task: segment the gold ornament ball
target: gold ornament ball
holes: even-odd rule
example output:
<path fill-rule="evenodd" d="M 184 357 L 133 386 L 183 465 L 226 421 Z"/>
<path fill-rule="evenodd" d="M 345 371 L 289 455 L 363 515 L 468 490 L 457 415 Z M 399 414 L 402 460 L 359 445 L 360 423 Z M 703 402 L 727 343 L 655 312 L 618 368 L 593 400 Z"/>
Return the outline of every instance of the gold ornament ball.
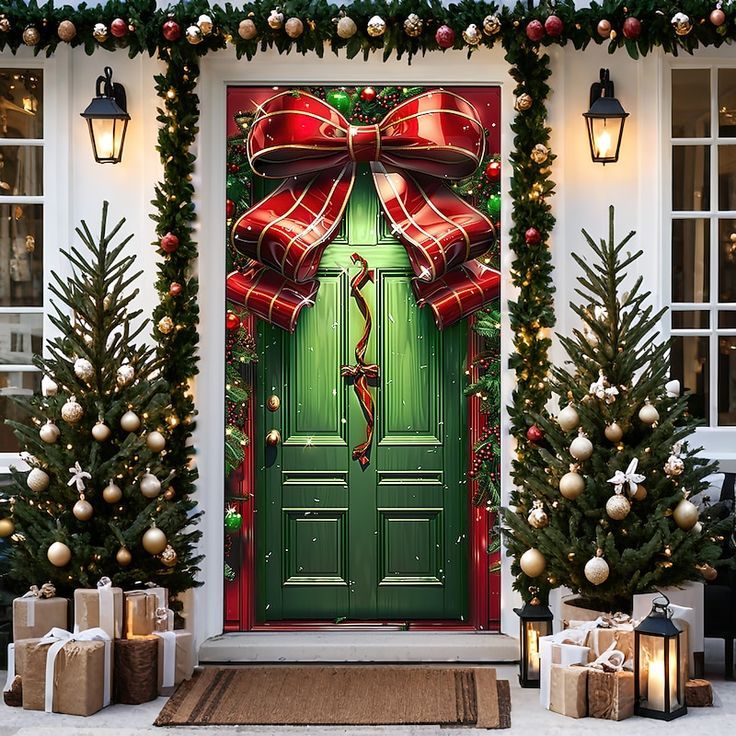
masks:
<path fill-rule="evenodd" d="M 98 421 L 93 427 L 91 431 L 92 437 L 98 442 L 103 442 L 107 440 L 111 435 L 111 431 L 109 427 L 102 421 Z"/>
<path fill-rule="evenodd" d="M 84 358 L 78 358 L 75 362 L 73 368 L 75 375 L 82 380 L 86 382 L 90 382 L 94 376 L 94 368 L 91 362 Z"/>
<path fill-rule="evenodd" d="M 516 97 L 515 104 L 514 106 L 516 110 L 521 112 L 529 110 L 532 106 L 533 102 L 533 98 L 527 93 L 522 93 Z"/>
<path fill-rule="evenodd" d="M 157 555 L 163 552 L 168 544 L 166 535 L 163 531 L 154 525 L 144 533 L 142 540 L 142 545 L 147 552 L 152 555 Z"/>
<path fill-rule="evenodd" d="M 38 493 L 47 489 L 49 485 L 50 479 L 49 475 L 44 471 L 39 468 L 33 468 L 29 473 L 26 481 L 27 485 L 31 491 Z"/>
<path fill-rule="evenodd" d="M 533 148 L 530 155 L 531 159 L 538 165 L 544 164 L 547 160 L 549 155 L 549 150 L 545 145 L 541 144 L 536 144 Z"/>
<path fill-rule="evenodd" d="M 559 487 L 560 492 L 563 497 L 569 500 L 574 500 L 585 490 L 585 481 L 583 477 L 577 473 L 572 471 L 563 475 L 560 480 Z"/>
<path fill-rule="evenodd" d="M 98 43 L 103 43 L 107 40 L 108 36 L 108 31 L 106 26 L 102 23 L 98 23 L 94 25 L 92 33 L 93 36 Z"/>
<path fill-rule="evenodd" d="M 141 427 L 141 421 L 137 414 L 131 410 L 127 410 L 122 416 L 120 420 L 120 425 L 122 429 L 128 432 L 135 432 Z"/>
<path fill-rule="evenodd" d="M 39 435 L 42 441 L 48 444 L 55 444 L 59 438 L 60 434 L 59 427 L 49 420 L 46 424 L 43 425 L 39 431 Z"/>
<path fill-rule="evenodd" d="M 338 19 L 336 31 L 338 36 L 342 39 L 349 39 L 357 33 L 357 26 L 353 19 L 347 16 L 345 16 Z"/>
<path fill-rule="evenodd" d="M 369 19 L 367 26 L 367 32 L 370 37 L 380 37 L 385 33 L 386 27 L 386 23 L 384 19 L 377 15 L 375 15 Z"/>
<path fill-rule="evenodd" d="M 484 18 L 483 23 L 483 31 L 486 35 L 491 36 L 497 35 L 501 29 L 501 22 L 500 18 L 496 15 L 489 15 Z"/>
<path fill-rule="evenodd" d="M 697 506 L 687 499 L 682 499 L 675 508 L 673 512 L 673 517 L 678 527 L 686 531 L 691 529 L 698 522 L 699 512 Z"/>
<path fill-rule="evenodd" d="M 75 504 L 72 510 L 75 517 L 81 521 L 87 521 L 92 518 L 93 512 L 93 507 L 86 499 L 80 498 Z"/>
<path fill-rule="evenodd" d="M 604 434 L 607 440 L 613 443 L 618 443 L 623 437 L 623 430 L 619 424 L 614 422 L 606 426 L 604 430 Z"/>
<path fill-rule="evenodd" d="M 276 30 L 280 29 L 283 25 L 284 21 L 284 14 L 275 9 L 271 11 L 267 21 L 268 24 L 271 29 Z"/>
<path fill-rule="evenodd" d="M 248 18 L 241 21 L 238 28 L 238 35 L 244 40 L 253 40 L 257 35 L 257 27 L 252 19 Z"/>
<path fill-rule="evenodd" d="M 118 564 L 122 567 L 126 567 L 131 564 L 132 560 L 132 555 L 130 551 L 125 547 L 120 547 L 116 554 L 116 560 Z"/>
<path fill-rule="evenodd" d="M 693 24 L 690 18 L 685 13 L 679 12 L 672 17 L 671 24 L 677 36 L 686 36 L 693 30 Z"/>
<path fill-rule="evenodd" d="M 531 548 L 523 553 L 519 561 L 520 567 L 525 574 L 530 577 L 537 577 L 543 573 L 546 568 L 546 560 L 539 550 L 535 548 Z"/>
<path fill-rule="evenodd" d="M 462 33 L 463 40 L 469 45 L 474 46 L 479 45 L 482 40 L 482 33 L 476 24 L 470 24 Z"/>
<path fill-rule="evenodd" d="M 139 485 L 142 495 L 147 498 L 157 498 L 161 491 L 161 482 L 156 476 L 150 473 L 146 473 L 141 478 Z"/>
<path fill-rule="evenodd" d="M 111 481 L 103 490 L 102 493 L 103 499 L 110 504 L 116 504 L 121 500 L 123 495 L 121 488 Z"/>
<path fill-rule="evenodd" d="M 203 35 L 201 29 L 196 25 L 192 25 L 186 28 L 185 37 L 188 42 L 193 45 L 199 45 L 203 40 Z"/>
<path fill-rule="evenodd" d="M 213 30 L 213 22 L 211 17 L 207 14 L 203 14 L 198 17 L 197 24 L 203 35 L 210 35 Z"/>
<path fill-rule="evenodd" d="M 597 25 L 597 33 L 603 38 L 609 38 L 612 30 L 612 26 L 610 22 L 606 19 L 602 19 Z"/>
<path fill-rule="evenodd" d="M 8 18 L 3 16 L 4 17 L 0 17 L 0 32 L 6 33 L 11 30 L 11 24 Z"/>
<path fill-rule="evenodd" d="M 596 556 L 587 561 L 584 568 L 584 573 L 587 580 L 592 584 L 597 586 L 602 584 L 609 578 L 610 570 L 608 563 L 601 556 Z"/>
<path fill-rule="evenodd" d="M 167 545 L 163 552 L 161 553 L 160 558 L 163 563 L 166 567 L 173 567 L 177 564 L 178 558 L 177 553 L 171 545 Z"/>
<path fill-rule="evenodd" d="M 51 544 L 47 551 L 47 558 L 55 567 L 64 567 L 71 561 L 71 549 L 64 543 L 58 541 Z"/>
<path fill-rule="evenodd" d="M 638 484 L 635 492 L 632 497 L 633 499 L 638 501 L 642 501 L 646 498 L 647 494 L 647 490 L 642 484 Z"/>
<path fill-rule="evenodd" d="M 640 420 L 645 424 L 652 425 L 659 420 L 659 414 L 656 408 L 649 403 L 646 403 L 640 410 L 638 415 Z"/>
<path fill-rule="evenodd" d="M 673 455 L 668 459 L 663 468 L 665 473 L 669 476 L 678 476 L 683 473 L 685 468 L 684 461 L 679 457 Z"/>
<path fill-rule="evenodd" d="M 410 13 L 408 17 L 405 20 L 403 26 L 406 35 L 413 38 L 420 36 L 423 30 L 423 26 L 424 24 L 421 18 L 415 13 Z"/>
<path fill-rule="evenodd" d="M 161 452 L 165 448 L 166 442 L 165 438 L 161 432 L 155 430 L 148 433 L 146 437 L 146 445 L 154 452 Z"/>
<path fill-rule="evenodd" d="M 590 458 L 593 453 L 593 446 L 591 441 L 583 435 L 580 435 L 574 439 L 570 446 L 570 452 L 573 457 L 578 460 L 584 461 Z"/>
<path fill-rule="evenodd" d="M 70 42 L 76 37 L 77 31 L 73 22 L 69 20 L 64 20 L 60 22 L 57 31 L 58 35 L 61 40 L 65 42 Z"/>
<path fill-rule="evenodd" d="M 40 33 L 36 27 L 32 26 L 28 26 L 24 31 L 22 35 L 23 41 L 27 46 L 33 46 L 37 45 L 40 41 Z"/>
<path fill-rule="evenodd" d="M 81 420 L 84 414 L 84 408 L 75 400 L 77 399 L 73 396 L 62 406 L 61 413 L 61 419 L 70 424 L 74 424 Z"/>
<path fill-rule="evenodd" d="M 630 512 L 631 509 L 631 505 L 628 499 L 622 494 L 616 494 L 611 496 L 606 503 L 606 513 L 612 520 L 620 521 L 626 518 Z"/>
<path fill-rule="evenodd" d="M 536 529 L 540 529 L 545 527 L 548 525 L 549 521 L 547 513 L 541 508 L 537 507 L 532 509 L 529 514 L 527 519 L 530 526 Z"/>
<path fill-rule="evenodd" d="M 160 319 L 158 323 L 158 327 L 159 331 L 163 334 L 169 334 L 174 328 L 174 322 L 170 316 L 166 315 Z"/>
<path fill-rule="evenodd" d="M 712 11 L 709 16 L 709 19 L 712 24 L 717 27 L 721 26 L 726 20 L 726 16 L 723 10 L 719 7 L 718 7 Z"/>
<path fill-rule="evenodd" d="M 704 564 L 696 565 L 696 568 L 701 574 L 705 580 L 710 582 L 714 581 L 717 577 L 718 573 L 716 569 L 707 563 L 702 563 Z"/>
<path fill-rule="evenodd" d="M 578 413 L 573 405 L 569 404 L 560 411 L 557 420 L 561 429 L 566 432 L 574 430 L 578 427 L 580 419 Z"/>
<path fill-rule="evenodd" d="M 175 496 L 175 492 L 173 488 L 169 487 L 163 494 L 163 498 L 168 501 L 172 500 Z"/>
<path fill-rule="evenodd" d="M 296 17 L 292 17 L 287 20 L 284 27 L 286 33 L 290 38 L 295 39 L 299 38 L 304 33 L 304 25 L 301 19 Z"/>
<path fill-rule="evenodd" d="M 15 529 L 14 524 L 12 520 L 8 518 L 0 519 L 0 538 L 5 538 L 10 537 L 14 533 Z"/>

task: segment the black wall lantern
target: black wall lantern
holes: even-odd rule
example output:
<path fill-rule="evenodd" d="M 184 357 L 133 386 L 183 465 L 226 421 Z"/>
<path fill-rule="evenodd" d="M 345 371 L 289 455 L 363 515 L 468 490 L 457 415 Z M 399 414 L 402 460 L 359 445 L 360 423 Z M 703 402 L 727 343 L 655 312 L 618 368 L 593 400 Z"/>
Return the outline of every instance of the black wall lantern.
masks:
<path fill-rule="evenodd" d="M 653 602 L 651 612 L 635 630 L 635 653 L 634 657 L 635 679 L 635 711 L 637 715 L 668 721 L 672 720 L 687 713 L 685 702 L 685 682 L 687 674 L 683 665 L 681 649 L 681 630 L 672 622 L 669 601 L 662 593 L 660 598 L 656 598 Z"/>
<path fill-rule="evenodd" d="M 552 634 L 552 627 L 553 615 L 548 606 L 540 603 L 539 599 L 535 597 L 521 608 L 513 611 L 520 617 L 520 668 L 519 681 L 522 688 L 540 688 L 540 677 L 539 638 Z"/>
<path fill-rule="evenodd" d="M 127 111 L 126 96 L 124 88 L 121 83 L 112 83 L 112 70 L 109 66 L 104 68 L 104 76 L 98 77 L 96 83 L 96 95 L 81 115 L 87 121 L 95 159 L 99 163 L 117 163 L 121 160 L 127 127 L 130 116 Z"/>
<path fill-rule="evenodd" d="M 614 86 L 610 78 L 608 69 L 600 69 L 600 81 L 591 85 L 590 96 L 590 109 L 583 114 L 586 121 L 592 160 L 604 164 L 618 161 L 625 120 L 628 115 L 614 95 Z"/>

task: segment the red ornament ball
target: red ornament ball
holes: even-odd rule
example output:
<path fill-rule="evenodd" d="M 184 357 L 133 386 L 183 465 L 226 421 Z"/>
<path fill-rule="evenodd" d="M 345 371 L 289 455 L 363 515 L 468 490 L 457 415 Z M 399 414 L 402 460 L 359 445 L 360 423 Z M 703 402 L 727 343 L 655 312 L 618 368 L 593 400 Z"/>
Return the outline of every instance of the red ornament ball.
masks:
<path fill-rule="evenodd" d="M 435 39 L 439 47 L 443 49 L 451 48 L 455 42 L 455 32 L 452 28 L 445 24 L 443 24 L 436 30 Z"/>
<path fill-rule="evenodd" d="M 226 315 L 226 328 L 229 330 L 236 330 L 240 325 L 240 321 L 237 315 L 229 311 Z"/>
<path fill-rule="evenodd" d="M 173 253 L 178 249 L 179 243 L 179 237 L 170 232 L 162 236 L 159 242 L 160 247 L 165 253 L 169 254 Z"/>
<path fill-rule="evenodd" d="M 168 41 L 173 42 L 178 40 L 181 36 L 181 26 L 175 21 L 171 19 L 163 23 L 162 31 L 164 38 Z"/>
<path fill-rule="evenodd" d="M 525 241 L 527 245 L 538 245 L 541 241 L 541 235 L 538 229 L 533 227 L 531 227 L 526 230 L 525 235 Z"/>
<path fill-rule="evenodd" d="M 529 22 L 526 27 L 526 34 L 529 40 L 535 43 L 541 41 L 545 34 L 545 29 L 541 21 L 535 19 Z"/>
<path fill-rule="evenodd" d="M 235 213 L 235 204 L 232 200 L 228 199 L 226 201 L 226 215 L 227 219 L 232 219 Z"/>
<path fill-rule="evenodd" d="M 183 288 L 181 284 L 177 282 L 171 282 L 169 289 L 169 296 L 175 297 L 181 294 Z"/>
<path fill-rule="evenodd" d="M 626 39 L 633 40 L 637 40 L 641 33 L 641 23 L 636 17 L 629 17 L 625 19 L 623 26 L 623 34 Z"/>
<path fill-rule="evenodd" d="M 529 441 L 533 443 L 537 443 L 543 440 L 545 436 L 544 431 L 538 426 L 534 423 L 527 431 L 526 436 Z"/>
<path fill-rule="evenodd" d="M 726 20 L 726 16 L 724 11 L 719 7 L 711 12 L 709 16 L 710 21 L 714 26 L 719 27 L 723 25 Z"/>
<path fill-rule="evenodd" d="M 500 179 L 501 171 L 501 165 L 500 161 L 494 161 L 489 162 L 485 169 L 485 174 L 488 179 L 492 181 L 497 181 Z"/>
<path fill-rule="evenodd" d="M 360 100 L 367 102 L 371 102 L 375 100 L 377 94 L 374 88 L 369 86 L 362 89 L 360 93 Z"/>
<path fill-rule="evenodd" d="M 110 27 L 110 31 L 111 35 L 117 38 L 121 38 L 127 35 L 128 31 L 128 24 L 124 20 L 120 18 L 116 18 L 111 22 Z"/>
<path fill-rule="evenodd" d="M 552 37 L 559 37 L 562 33 L 564 29 L 564 23 L 557 15 L 551 15 L 545 20 L 544 29 L 547 34 Z"/>

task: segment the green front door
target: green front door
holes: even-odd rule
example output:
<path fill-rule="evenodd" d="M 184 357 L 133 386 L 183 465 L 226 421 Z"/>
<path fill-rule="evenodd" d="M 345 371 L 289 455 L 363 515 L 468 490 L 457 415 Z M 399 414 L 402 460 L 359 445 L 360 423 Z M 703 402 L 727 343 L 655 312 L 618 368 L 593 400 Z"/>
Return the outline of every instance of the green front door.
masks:
<path fill-rule="evenodd" d="M 320 287 L 315 306 L 303 310 L 294 335 L 262 322 L 259 329 L 259 390 L 257 416 L 258 469 L 256 494 L 257 608 L 259 620 L 367 620 L 462 619 L 466 616 L 468 560 L 464 377 L 467 332 L 464 323 L 439 333 L 428 308 L 418 309 L 410 286 L 411 272 L 404 249 L 390 233 L 380 213 L 368 170 L 360 170 L 339 237 L 326 250 L 319 275 Z M 341 376 L 341 366 L 355 364 L 354 350 L 366 324 L 350 287 L 351 278 L 361 270 L 350 259 L 354 252 L 366 259 L 375 276 L 362 289 L 374 321 L 365 360 L 379 365 L 379 379 L 369 381 L 375 405 L 375 431 L 368 465 L 352 460 L 352 449 L 365 439 L 366 419 L 350 378 Z M 267 446 L 265 436 L 274 428 L 281 434 L 277 446 Z M 279 397 L 279 409 L 272 410 L 271 396 Z"/>

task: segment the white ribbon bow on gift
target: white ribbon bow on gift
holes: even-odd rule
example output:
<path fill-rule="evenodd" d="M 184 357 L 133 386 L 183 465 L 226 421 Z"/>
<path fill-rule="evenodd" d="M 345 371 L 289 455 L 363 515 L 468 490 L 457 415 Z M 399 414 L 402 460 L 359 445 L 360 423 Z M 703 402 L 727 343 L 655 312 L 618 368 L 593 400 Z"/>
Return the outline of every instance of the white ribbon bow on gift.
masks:
<path fill-rule="evenodd" d="M 597 669 L 606 672 L 618 672 L 623 670 L 626 664 L 625 656 L 623 652 L 615 648 L 617 643 L 615 641 L 610 644 L 608 648 L 592 662 L 588 663 L 586 666 L 592 669 Z"/>
<path fill-rule="evenodd" d="M 634 458 L 630 463 L 626 471 L 617 470 L 612 478 L 607 481 L 615 486 L 615 493 L 622 493 L 624 486 L 628 483 L 630 495 L 636 494 L 638 484 L 643 482 L 646 478 L 645 476 L 636 472 L 638 464 L 638 459 Z"/>
<path fill-rule="evenodd" d="M 97 582 L 99 617 L 99 626 L 108 633 L 111 638 L 122 634 L 122 630 L 118 631 L 116 627 L 114 605 L 114 595 L 112 589 L 112 582 L 109 577 L 104 576 Z"/>
<path fill-rule="evenodd" d="M 110 674 L 111 666 L 111 640 L 107 633 L 101 628 L 93 628 L 74 633 L 55 627 L 39 640 L 38 645 L 51 644 L 47 653 L 45 677 L 45 712 L 53 712 L 54 685 L 55 673 L 55 662 L 59 652 L 67 643 L 75 641 L 102 641 L 104 645 L 104 672 L 103 695 L 103 707 L 110 705 L 111 685 Z"/>

